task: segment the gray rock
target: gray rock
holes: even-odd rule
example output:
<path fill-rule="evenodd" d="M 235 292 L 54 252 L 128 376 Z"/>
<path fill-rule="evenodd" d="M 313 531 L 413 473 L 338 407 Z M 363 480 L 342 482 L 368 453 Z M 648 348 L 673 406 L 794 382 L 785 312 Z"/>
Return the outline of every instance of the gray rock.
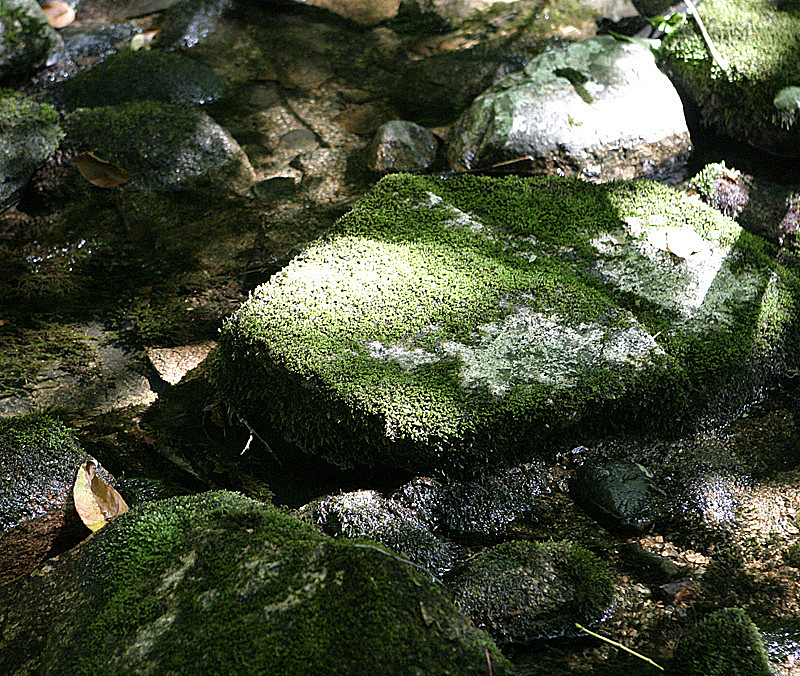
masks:
<path fill-rule="evenodd" d="M 67 134 L 65 145 L 73 155 L 89 150 L 104 160 L 117 164 L 134 175 L 128 185 L 140 189 L 174 190 L 189 187 L 203 182 L 220 180 L 228 187 L 243 190 L 253 182 L 255 177 L 248 160 L 234 139 L 206 114 L 189 107 L 146 101 L 125 103 L 115 106 L 76 110 L 65 119 Z"/>
<path fill-rule="evenodd" d="M 407 118 L 419 123 L 433 126 L 451 123 L 472 103 L 473 99 L 502 77 L 522 69 L 530 61 L 529 57 L 484 49 L 475 48 L 456 52 L 434 55 L 411 63 L 403 69 L 393 96 L 393 102 Z"/>
<path fill-rule="evenodd" d="M 650 526 L 663 510 L 664 493 L 657 486 L 652 473 L 642 465 L 631 461 L 611 460 L 595 457 L 585 462 L 574 474 L 569 483 L 570 496 L 588 513 L 599 522 L 611 528 L 625 530 L 641 531 Z"/>
<path fill-rule="evenodd" d="M 40 569 L 35 576 L 20 579 L 0 589 L 4 628 L 0 644 L 0 671 L 5 674 L 119 673 L 121 669 L 140 674 L 206 674 L 220 671 L 247 674 L 410 673 L 485 674 L 488 650 L 495 674 L 510 674 L 511 666 L 485 634 L 471 627 L 467 618 L 453 606 L 443 589 L 381 546 L 332 539 L 276 508 L 232 493 L 216 492 L 143 504 L 111 522 L 83 544 Z"/>
<path fill-rule="evenodd" d="M 110 106 L 125 102 L 148 100 L 174 104 L 202 104 L 214 101 L 222 95 L 224 88 L 223 82 L 210 68 L 182 54 L 155 50 L 141 50 L 120 52 L 64 81 L 58 83 L 51 88 L 50 94 L 57 103 L 68 110 L 83 107 Z"/>
<path fill-rule="evenodd" d="M 762 384 L 793 367 L 797 321 L 794 273 L 769 257 L 765 244 L 711 208 L 661 184 L 645 181 L 600 185 L 556 177 L 492 179 L 468 175 L 446 179 L 399 174 L 386 177 L 325 238 L 313 244 L 255 292 L 223 326 L 214 379 L 222 397 L 255 427 L 279 430 L 299 447 L 345 466 L 389 463 L 421 474 L 435 471 L 468 477 L 524 462 L 556 441 L 560 446 L 609 429 L 663 431 L 687 429 L 704 418 L 724 421 L 759 394 Z M 277 387 L 286 400 L 272 396 Z"/>
<path fill-rule="evenodd" d="M 39 4 L 34 0 L 4 0 L 0 9 L 0 83 L 14 82 L 31 74 L 45 64 L 49 54 L 57 51 L 64 45 L 57 32 L 49 25 Z"/>
<path fill-rule="evenodd" d="M 0 90 L 0 211 L 11 204 L 39 166 L 43 163 L 56 151 L 63 136 L 57 112 L 50 105 L 38 103 L 23 95 L 7 90 Z"/>
<path fill-rule="evenodd" d="M 464 550 L 456 544 L 441 540 L 434 536 L 426 524 L 417 519 L 413 513 L 401 504 L 385 498 L 373 491 L 359 491 L 340 495 L 323 497 L 299 509 L 298 515 L 321 527 L 324 532 L 334 537 L 365 538 L 377 541 L 404 556 L 417 565 L 439 577 L 446 575 L 466 556 Z"/>
<path fill-rule="evenodd" d="M 594 555 L 578 545 L 568 541 L 539 543 L 520 541 L 512 541 L 498 545 L 472 561 L 449 582 L 456 604 L 469 614 L 475 624 L 489 633 L 500 643 L 521 643 L 575 634 L 575 622 L 591 623 L 599 619 L 613 599 L 614 590 L 607 567 Z"/>
<path fill-rule="evenodd" d="M 393 172 L 418 172 L 427 170 L 435 161 L 438 145 L 436 138 L 430 130 L 411 122 L 394 120 L 380 126 L 365 151 L 365 160 L 369 170 L 383 174 Z"/>
<path fill-rule="evenodd" d="M 587 180 L 600 181 L 667 174 L 680 170 L 688 159 L 690 141 L 680 98 L 671 83 L 658 69 L 651 51 L 641 45 L 619 41 L 609 36 L 600 36 L 540 55 L 531 60 L 524 70 L 501 79 L 475 101 L 462 117 L 448 151 L 449 162 L 457 170 L 468 170 L 520 159 L 519 167 L 526 170 L 579 176 Z"/>
<path fill-rule="evenodd" d="M 0 585 L 31 571 L 45 559 L 78 542 L 90 533 L 79 519 L 72 502 L 72 490 L 79 467 L 89 460 L 97 462 L 83 450 L 68 429 L 58 421 L 43 415 L 0 420 Z M 105 481 L 113 483 L 113 478 L 98 464 L 98 473 Z"/>
<path fill-rule="evenodd" d="M 232 0 L 181 0 L 167 9 L 162 19 L 161 32 L 158 36 L 158 46 L 167 49 L 189 49 L 213 32 L 216 28 L 221 16 L 232 7 Z"/>

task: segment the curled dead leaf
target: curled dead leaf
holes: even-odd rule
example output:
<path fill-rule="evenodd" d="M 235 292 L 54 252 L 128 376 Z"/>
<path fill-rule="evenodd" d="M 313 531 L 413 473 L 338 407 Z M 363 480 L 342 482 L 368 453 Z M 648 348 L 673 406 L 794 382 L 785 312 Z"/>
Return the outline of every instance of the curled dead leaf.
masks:
<path fill-rule="evenodd" d="M 108 521 L 128 511 L 128 506 L 122 497 L 115 488 L 104 481 L 96 474 L 96 463 L 87 460 L 78 470 L 73 489 L 73 498 L 76 510 L 84 524 L 94 532 L 105 526 Z"/>
<path fill-rule="evenodd" d="M 75 19 L 75 10 L 66 3 L 58 0 L 52 0 L 41 7 L 48 22 L 52 27 L 57 29 L 62 28 L 72 23 Z"/>
<path fill-rule="evenodd" d="M 132 37 L 129 43 L 129 48 L 133 51 L 138 51 L 144 49 L 148 49 L 153 40 L 157 37 L 161 30 L 160 28 L 155 28 L 137 34 Z"/>
<path fill-rule="evenodd" d="M 691 255 L 707 251 L 709 247 L 708 243 L 698 234 L 692 230 L 675 228 L 666 232 L 666 249 L 671 253 L 681 259 L 688 259 Z"/>
<path fill-rule="evenodd" d="M 104 188 L 111 188 L 122 184 L 130 180 L 132 174 L 123 168 L 113 163 L 106 161 L 90 152 L 86 151 L 73 158 L 76 166 L 81 175 L 88 181 L 96 186 Z"/>

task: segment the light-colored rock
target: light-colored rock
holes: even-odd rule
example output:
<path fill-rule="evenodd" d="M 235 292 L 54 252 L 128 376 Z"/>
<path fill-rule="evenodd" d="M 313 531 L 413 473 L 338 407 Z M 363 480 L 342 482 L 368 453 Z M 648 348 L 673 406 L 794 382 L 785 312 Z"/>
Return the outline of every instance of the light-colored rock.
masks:
<path fill-rule="evenodd" d="M 671 82 L 657 69 L 653 53 L 641 45 L 618 41 L 610 36 L 601 36 L 542 54 L 532 60 L 523 71 L 505 77 L 476 99 L 462 117 L 448 151 L 449 162 L 457 170 L 467 170 L 519 159 L 519 167 L 533 171 L 579 176 L 587 180 L 602 181 L 670 173 L 682 168 L 688 158 L 690 140 L 680 99 Z"/>
<path fill-rule="evenodd" d="M 378 173 L 425 171 L 435 162 L 438 146 L 438 141 L 432 132 L 426 128 L 412 122 L 393 120 L 380 126 L 365 151 L 365 160 L 369 169 Z"/>

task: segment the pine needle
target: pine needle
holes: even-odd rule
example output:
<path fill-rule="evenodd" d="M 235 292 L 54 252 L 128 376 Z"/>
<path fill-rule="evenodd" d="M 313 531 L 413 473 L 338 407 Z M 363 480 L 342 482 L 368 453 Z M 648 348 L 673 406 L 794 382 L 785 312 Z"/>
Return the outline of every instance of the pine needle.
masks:
<path fill-rule="evenodd" d="M 602 636 L 589 630 L 576 622 L 575 626 L 582 631 L 611 645 L 621 649 L 638 658 L 652 665 L 661 671 L 665 671 L 664 667 L 661 666 L 649 658 L 627 647 L 622 644 Z"/>
<path fill-rule="evenodd" d="M 698 12 L 692 0 L 684 0 L 688 10 L 697 24 L 703 39 L 708 49 L 713 60 L 726 76 L 729 66 L 727 62 L 714 45 Z"/>

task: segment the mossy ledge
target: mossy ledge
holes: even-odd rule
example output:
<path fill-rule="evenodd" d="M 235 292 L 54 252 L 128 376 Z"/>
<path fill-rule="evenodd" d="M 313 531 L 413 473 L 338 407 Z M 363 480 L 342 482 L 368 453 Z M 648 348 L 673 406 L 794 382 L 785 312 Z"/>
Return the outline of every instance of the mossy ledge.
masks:
<path fill-rule="evenodd" d="M 665 38 L 660 52 L 662 64 L 669 76 L 697 102 L 704 123 L 718 131 L 779 154 L 800 155 L 800 128 L 797 109 L 783 109 L 774 103 L 777 95 L 786 88 L 800 86 L 800 5 L 796 2 L 775 2 L 771 0 L 705 0 L 698 8 L 712 40 L 729 64 L 726 73 L 713 63 L 696 23 L 688 20 L 680 29 Z"/>
<path fill-rule="evenodd" d="M 118 674 L 121 670 L 139 674 L 346 674 L 485 674 L 489 658 L 496 674 L 511 674 L 511 666 L 486 634 L 472 627 L 468 619 L 448 600 L 444 590 L 381 545 L 364 541 L 335 541 L 277 508 L 231 493 L 221 491 L 145 503 L 116 519 L 76 549 L 32 575 L 0 589 L 6 631 L 0 639 L 0 671 L 5 674 Z"/>
<path fill-rule="evenodd" d="M 766 379 L 782 372 L 796 340 L 798 279 L 772 259 L 769 246 L 717 212 L 669 188 L 647 181 L 592 185 L 575 179 L 461 176 L 450 180 L 397 174 L 384 179 L 324 237 L 259 289 L 223 326 L 214 378 L 221 397 L 258 429 L 277 429 L 302 448 L 345 466 L 387 463 L 417 471 L 473 474 L 486 468 L 523 462 L 551 442 L 566 443 L 571 436 L 619 429 L 676 430 L 695 424 L 703 415 L 731 413 L 752 399 Z"/>

